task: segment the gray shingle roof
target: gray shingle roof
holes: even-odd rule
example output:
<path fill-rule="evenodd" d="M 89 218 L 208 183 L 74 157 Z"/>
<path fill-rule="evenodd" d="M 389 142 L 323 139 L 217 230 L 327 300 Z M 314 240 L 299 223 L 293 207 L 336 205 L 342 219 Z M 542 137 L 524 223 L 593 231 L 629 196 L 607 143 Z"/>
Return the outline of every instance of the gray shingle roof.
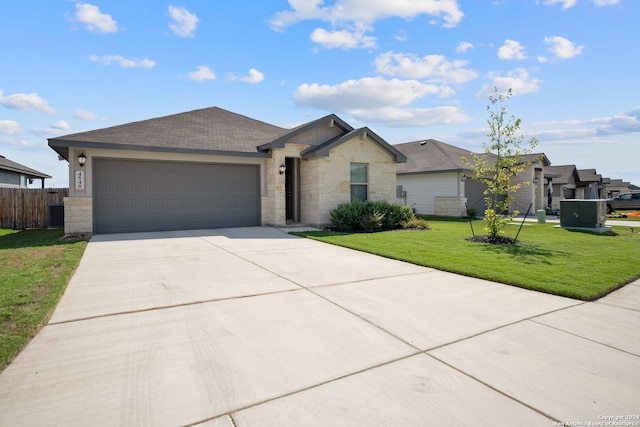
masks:
<path fill-rule="evenodd" d="M 577 170 L 578 175 L 581 182 L 585 183 L 592 182 L 596 182 L 600 183 L 602 180 L 602 176 L 599 174 L 597 174 L 596 169 L 583 169 L 581 170 Z"/>
<path fill-rule="evenodd" d="M 574 182 L 579 182 L 579 176 L 575 165 L 560 165 L 558 166 L 549 166 L 545 168 L 545 175 L 549 175 L 553 176 L 552 180 L 554 184 L 566 184 L 570 182 L 571 175 L 574 177 Z"/>
<path fill-rule="evenodd" d="M 215 153 L 249 153 L 258 154 L 257 147 L 267 143 L 289 132 L 289 130 L 263 122 L 216 107 L 211 107 L 162 117 L 129 123 L 111 127 L 68 135 L 49 139 L 49 145 L 68 160 L 68 146 L 153 150 L 158 151 L 203 151 Z"/>
<path fill-rule="evenodd" d="M 432 139 L 392 145 L 407 158 L 407 162 L 399 164 L 397 170 L 398 174 L 443 171 L 456 171 L 469 170 L 469 167 L 465 165 L 461 158 L 466 157 L 468 161 L 472 161 L 472 152 L 461 148 L 457 147 Z"/>
<path fill-rule="evenodd" d="M 0 156 L 0 169 L 13 172 L 20 173 L 29 177 L 36 178 L 51 178 L 51 176 L 20 164 L 12 161 L 8 159 L 3 156 Z"/>

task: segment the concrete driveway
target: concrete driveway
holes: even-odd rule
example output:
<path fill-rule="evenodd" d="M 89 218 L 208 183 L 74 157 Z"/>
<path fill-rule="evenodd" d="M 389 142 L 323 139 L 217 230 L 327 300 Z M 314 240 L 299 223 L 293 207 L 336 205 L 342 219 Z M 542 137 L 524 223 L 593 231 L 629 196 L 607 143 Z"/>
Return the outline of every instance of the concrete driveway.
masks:
<path fill-rule="evenodd" d="M 292 236 L 275 228 L 253 228 L 95 236 L 90 242 L 79 267 L 49 323 L 0 377 L 0 426 L 38 425 L 85 426 L 119 425 L 236 427 L 249 426 L 402 426 L 414 425 L 529 426 L 583 425 L 611 421 L 607 416 L 640 416 L 640 282 L 636 282 L 592 304 L 437 271 Z"/>

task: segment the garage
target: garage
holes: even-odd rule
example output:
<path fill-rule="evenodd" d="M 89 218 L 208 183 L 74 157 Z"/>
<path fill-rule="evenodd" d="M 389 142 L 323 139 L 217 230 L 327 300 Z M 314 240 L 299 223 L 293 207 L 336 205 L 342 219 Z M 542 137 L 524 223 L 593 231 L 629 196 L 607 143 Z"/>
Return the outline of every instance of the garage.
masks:
<path fill-rule="evenodd" d="M 191 163 L 101 158 L 93 158 L 93 193 L 94 233 L 112 233 L 254 226 L 261 224 L 259 165 Z"/>

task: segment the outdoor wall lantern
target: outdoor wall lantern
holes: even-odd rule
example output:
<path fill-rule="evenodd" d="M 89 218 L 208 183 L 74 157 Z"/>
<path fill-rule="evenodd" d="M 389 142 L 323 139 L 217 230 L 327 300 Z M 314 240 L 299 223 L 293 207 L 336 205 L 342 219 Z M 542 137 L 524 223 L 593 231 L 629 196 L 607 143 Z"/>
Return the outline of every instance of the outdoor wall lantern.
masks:
<path fill-rule="evenodd" d="M 538 182 L 538 178 L 537 177 L 533 179 L 533 184 L 537 184 Z"/>
<path fill-rule="evenodd" d="M 467 176 L 463 174 L 461 178 L 461 182 L 465 182 L 466 181 L 468 177 Z"/>
<path fill-rule="evenodd" d="M 81 153 L 81 154 L 77 156 L 78 163 L 80 167 L 83 167 L 85 165 L 86 161 L 86 157 L 84 153 Z"/>
<path fill-rule="evenodd" d="M 279 174 L 281 175 L 285 173 L 286 171 L 286 165 L 287 164 L 283 163 L 279 166 Z"/>

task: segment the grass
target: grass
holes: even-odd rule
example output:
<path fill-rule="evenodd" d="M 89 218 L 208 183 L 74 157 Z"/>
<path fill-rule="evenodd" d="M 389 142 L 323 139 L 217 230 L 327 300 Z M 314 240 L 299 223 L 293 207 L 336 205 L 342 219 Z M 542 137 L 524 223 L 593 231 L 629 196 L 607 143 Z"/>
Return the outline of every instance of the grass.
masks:
<path fill-rule="evenodd" d="M 47 321 L 58 302 L 74 270 L 77 266 L 87 244 L 86 240 L 63 240 L 63 230 L 31 230 L 23 231 L 0 229 L 0 316 L 0 372 L 8 365 Z"/>
<path fill-rule="evenodd" d="M 307 232 L 295 234 L 325 242 L 437 269 L 587 301 L 596 299 L 640 277 L 640 233 L 631 233 L 629 227 L 614 227 L 612 233 L 598 234 L 554 228 L 552 224 L 531 223 L 522 228 L 518 245 L 497 245 L 469 242 L 465 239 L 472 236 L 469 221 L 457 219 L 429 218 L 430 231 L 416 231 L 404 230 L 366 234 L 355 234 L 331 232 Z M 478 220 L 473 222 L 476 234 L 483 234 L 484 221 Z M 505 235 L 515 237 L 518 225 L 507 225 Z"/>

